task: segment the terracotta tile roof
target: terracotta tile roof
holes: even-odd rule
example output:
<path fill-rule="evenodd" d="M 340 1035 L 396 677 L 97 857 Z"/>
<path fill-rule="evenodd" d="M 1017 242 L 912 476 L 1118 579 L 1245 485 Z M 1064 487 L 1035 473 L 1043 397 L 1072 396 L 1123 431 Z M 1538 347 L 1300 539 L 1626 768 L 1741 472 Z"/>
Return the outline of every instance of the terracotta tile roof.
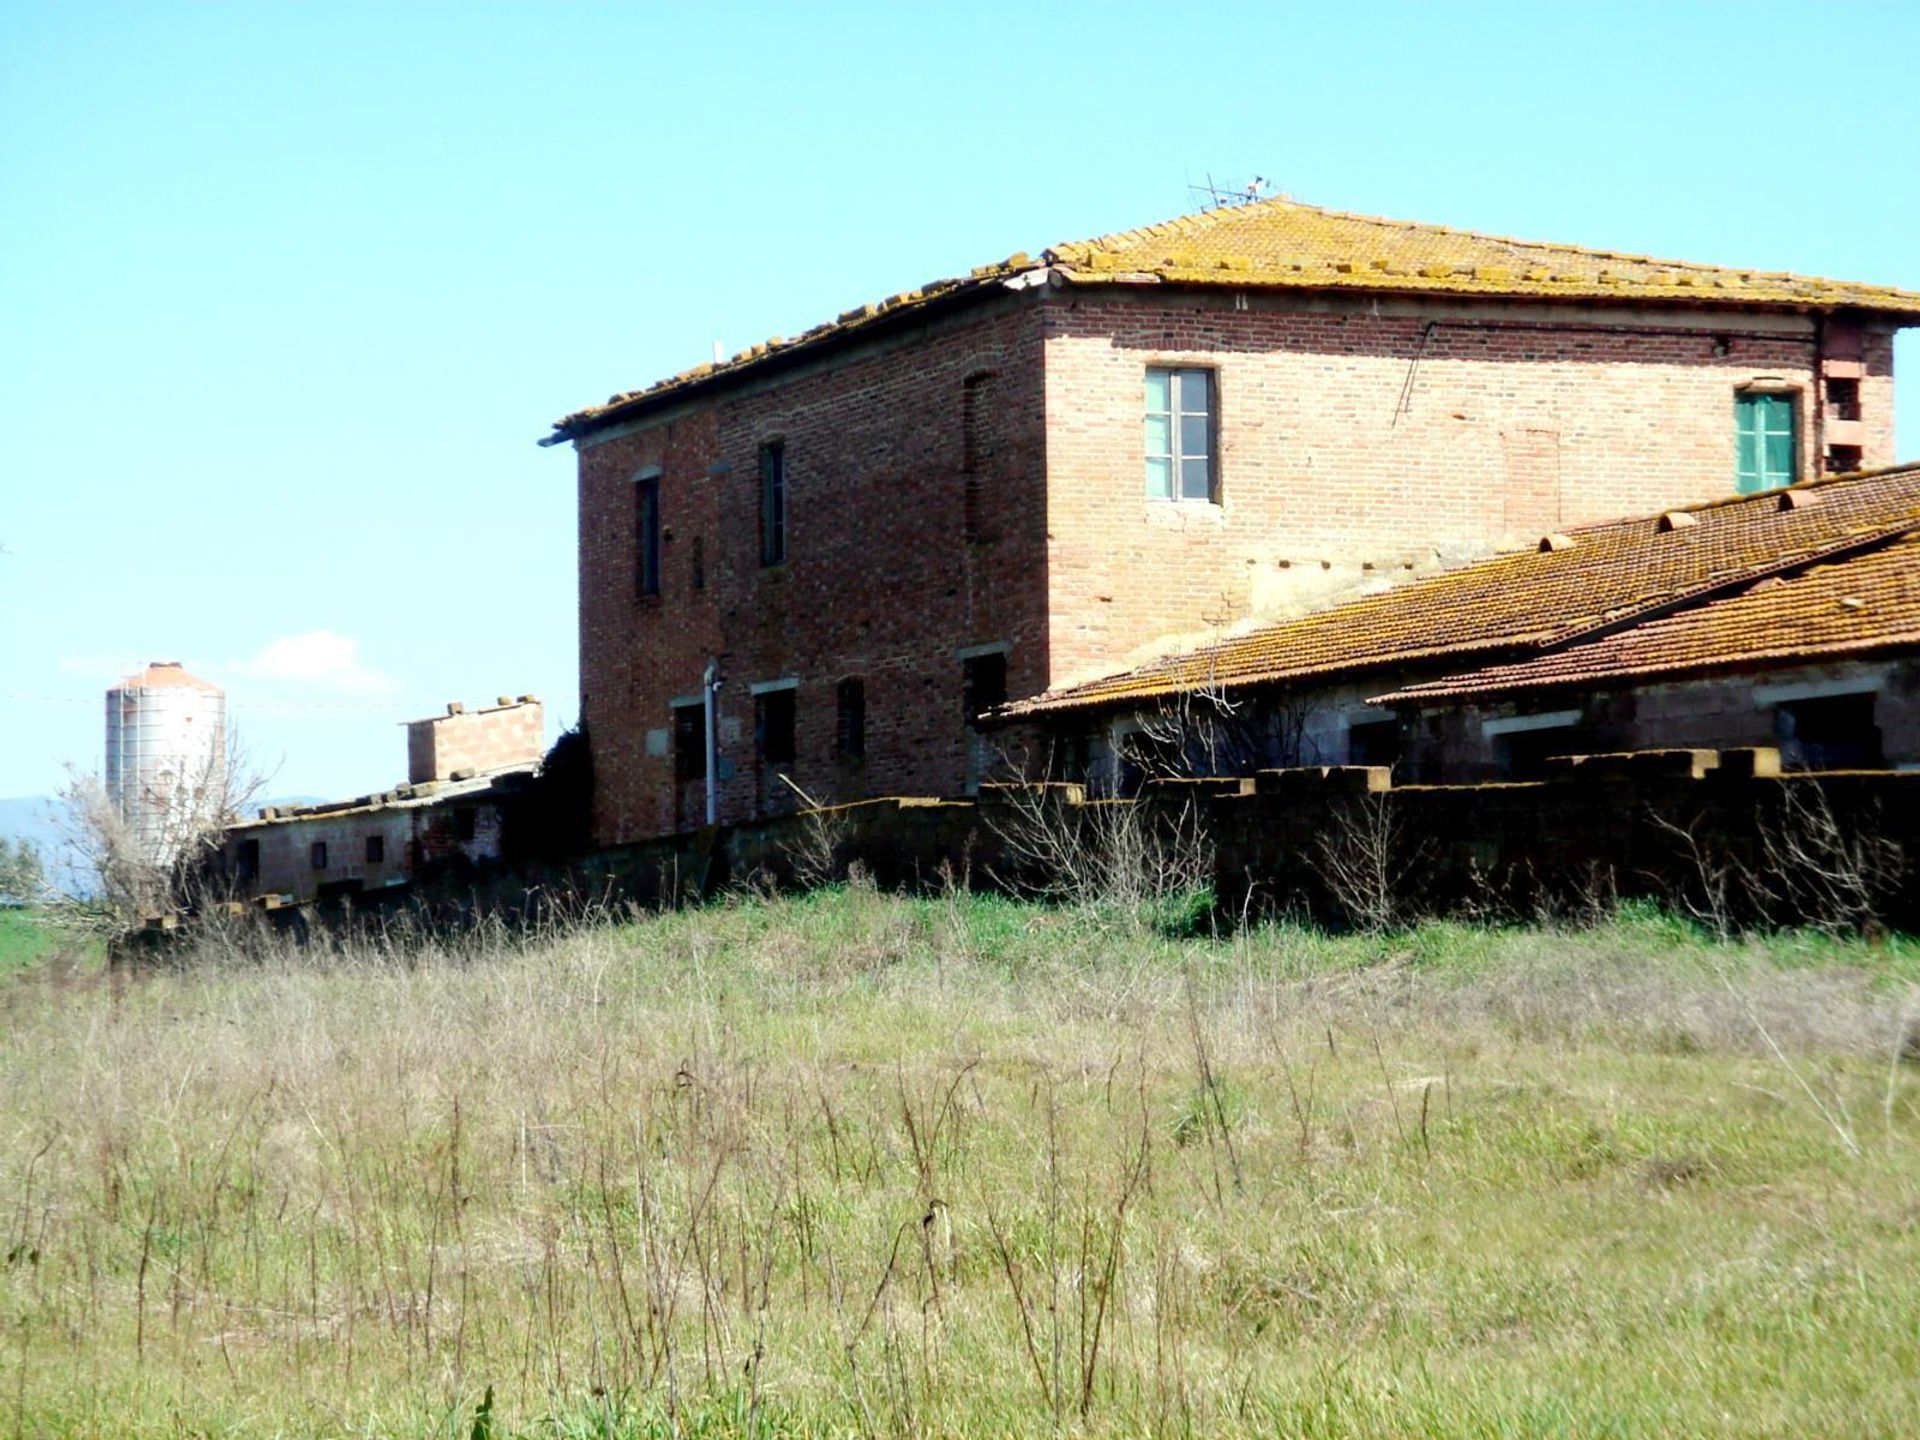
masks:
<path fill-rule="evenodd" d="M 1920 532 L 1910 531 L 1892 541 L 1756 582 L 1734 593 L 1531 659 L 1469 671 L 1379 697 L 1382 704 L 1483 697 L 1550 687 L 1584 687 L 1615 678 L 1648 678 L 1765 662 L 1797 662 L 1895 648 L 1920 647 Z"/>
<path fill-rule="evenodd" d="M 1504 296 L 1788 305 L 1815 308 L 1847 306 L 1920 316 L 1920 293 L 1810 277 L 1658 259 L 1642 255 L 1514 239 L 1432 225 L 1326 210 L 1282 198 L 1216 210 L 1049 251 L 1046 259 L 1075 278 L 1113 278 L 1116 273 L 1140 272 L 1168 282 L 1457 293 Z"/>
<path fill-rule="evenodd" d="M 1323 209 L 1280 198 L 1190 215 L 1090 240 L 1059 244 L 1035 258 L 1024 253 L 848 311 L 791 339 L 777 336 L 720 362 L 705 363 L 558 420 L 546 444 L 575 437 L 669 393 L 749 369 L 800 349 L 829 343 L 910 313 L 1012 285 L 1015 289 L 1050 278 L 1075 285 L 1154 282 L 1250 289 L 1352 290 L 1577 300 L 1775 306 L 1806 309 L 1858 308 L 1920 319 L 1920 293 L 1888 287 L 1661 259 L 1633 254 L 1538 242 Z"/>
<path fill-rule="evenodd" d="M 312 820 L 330 820 L 395 809 L 429 809 L 454 799 L 484 798 L 491 792 L 509 793 L 537 774 L 537 765 L 515 762 L 463 780 L 422 781 L 398 785 L 394 789 L 332 802 L 266 807 L 254 818 L 239 820 L 227 826 L 227 833 Z"/>
<path fill-rule="evenodd" d="M 1826 557 L 1880 542 L 1920 525 L 1920 464 L 1810 482 L 1783 490 L 1574 529 L 1535 550 L 1501 555 L 1114 675 L 1007 705 L 1000 713 L 1008 718 L 1147 700 L 1202 689 L 1328 678 L 1423 662 L 1504 660 L 1549 646 Z"/>

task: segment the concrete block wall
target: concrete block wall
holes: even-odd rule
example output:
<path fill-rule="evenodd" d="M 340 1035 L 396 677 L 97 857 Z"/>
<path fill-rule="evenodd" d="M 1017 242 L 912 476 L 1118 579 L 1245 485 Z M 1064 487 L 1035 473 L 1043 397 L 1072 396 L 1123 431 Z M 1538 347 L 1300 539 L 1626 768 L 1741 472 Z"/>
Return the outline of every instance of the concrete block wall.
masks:
<path fill-rule="evenodd" d="M 1618 899 L 1647 898 L 1684 908 L 1701 900 L 1698 859 L 1683 835 L 1695 837 L 1703 851 L 1760 872 L 1770 863 L 1768 838 L 1793 816 L 1826 807 L 1845 835 L 1873 834 L 1897 846 L 1902 874 L 1883 896 L 1887 924 L 1920 929 L 1920 772 L 1779 773 L 1777 750 L 1671 750 L 1591 757 L 1557 767 L 1551 780 L 1515 784 L 1395 786 L 1386 770 L 1367 767 L 1306 767 L 1236 778 L 1153 786 L 1136 801 L 1091 800 L 1075 786 L 1050 786 L 1037 805 L 1071 827 L 1078 806 L 1137 806 L 1144 826 L 1197 826 L 1212 854 L 1215 901 L 1226 923 L 1248 914 L 1295 913 L 1338 923 L 1348 917 L 1326 878 L 1346 834 L 1388 826 L 1397 900 L 1410 916 L 1428 913 L 1562 913 Z M 585 866 L 585 889 L 657 903 L 696 898 L 731 885 L 801 882 L 797 858 L 818 851 L 818 825 L 827 823 L 841 871 L 856 862 L 883 887 L 928 891 L 953 880 L 979 888 L 1043 889 L 1047 877 L 1024 869 L 1032 857 L 1009 853 L 1007 835 L 1020 833 L 1008 807 L 1034 814 L 1035 797 L 987 788 L 976 801 L 876 800 L 816 814 L 772 817 L 697 835 L 667 836 L 594 855 Z M 1770 919 L 1807 922 L 1833 917 L 1774 913 Z"/>
<path fill-rule="evenodd" d="M 326 889 L 375 891 L 387 886 L 411 883 L 425 867 L 454 860 L 482 866 L 503 859 L 506 823 L 498 797 L 485 791 L 449 797 L 442 803 L 393 805 L 296 816 L 228 831 L 222 847 L 223 869 L 238 898 L 272 894 L 307 901 Z M 258 845 L 258 867 L 250 878 L 241 859 L 249 841 Z M 377 837 L 382 843 L 380 860 L 368 859 L 368 840 Z M 314 845 L 325 844 L 325 865 L 315 865 Z M 461 811 L 471 811 L 471 819 L 462 824 Z"/>

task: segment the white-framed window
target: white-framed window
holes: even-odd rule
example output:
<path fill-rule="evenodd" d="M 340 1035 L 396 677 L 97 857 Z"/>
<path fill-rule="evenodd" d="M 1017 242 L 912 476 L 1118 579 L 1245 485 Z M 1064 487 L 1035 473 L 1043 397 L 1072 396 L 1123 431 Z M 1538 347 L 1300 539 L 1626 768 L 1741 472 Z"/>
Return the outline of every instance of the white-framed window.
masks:
<path fill-rule="evenodd" d="M 1213 501 L 1216 497 L 1215 430 L 1215 376 L 1211 369 L 1148 366 L 1145 375 L 1145 484 L 1147 499 Z"/>

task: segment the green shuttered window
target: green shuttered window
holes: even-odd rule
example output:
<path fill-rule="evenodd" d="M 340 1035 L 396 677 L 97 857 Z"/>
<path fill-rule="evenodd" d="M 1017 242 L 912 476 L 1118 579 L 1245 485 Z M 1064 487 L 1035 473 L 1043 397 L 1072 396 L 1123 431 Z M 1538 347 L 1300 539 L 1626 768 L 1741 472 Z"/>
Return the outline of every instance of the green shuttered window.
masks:
<path fill-rule="evenodd" d="M 1736 489 L 1743 495 L 1790 486 L 1797 478 L 1797 454 L 1794 397 L 1789 394 L 1746 392 L 1736 394 Z"/>

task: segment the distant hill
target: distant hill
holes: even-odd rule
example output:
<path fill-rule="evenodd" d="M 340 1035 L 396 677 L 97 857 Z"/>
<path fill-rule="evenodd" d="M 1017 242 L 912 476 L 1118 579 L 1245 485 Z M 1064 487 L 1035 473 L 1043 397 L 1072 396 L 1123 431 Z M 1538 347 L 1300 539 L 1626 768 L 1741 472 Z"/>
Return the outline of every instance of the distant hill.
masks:
<path fill-rule="evenodd" d="M 52 796 L 0 797 L 0 838 L 29 840 L 39 849 L 50 879 L 63 889 L 73 890 L 80 858 L 65 843 L 58 825 L 54 818 L 56 803 Z"/>
<path fill-rule="evenodd" d="M 0 836 L 10 839 L 25 838 L 39 846 L 43 852 L 50 854 L 60 843 L 60 832 L 52 818 L 55 803 L 50 796 L 0 797 Z"/>

